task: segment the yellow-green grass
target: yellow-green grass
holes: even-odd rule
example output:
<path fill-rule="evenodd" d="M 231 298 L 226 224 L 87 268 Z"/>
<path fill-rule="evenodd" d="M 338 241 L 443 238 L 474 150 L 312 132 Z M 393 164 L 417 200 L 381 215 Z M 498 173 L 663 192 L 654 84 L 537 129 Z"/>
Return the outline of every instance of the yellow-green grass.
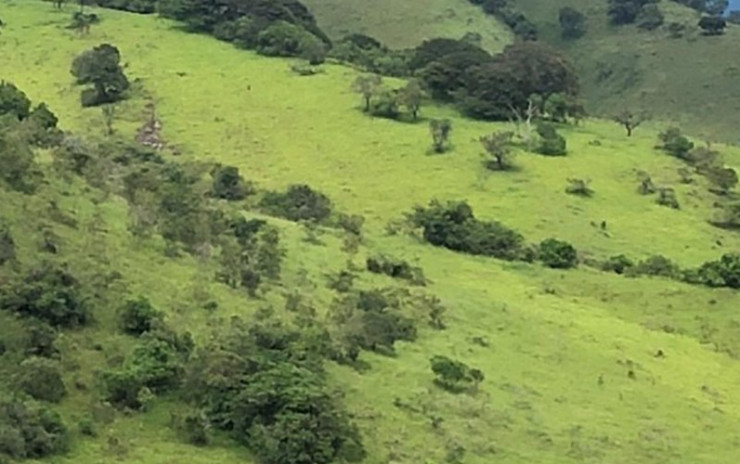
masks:
<path fill-rule="evenodd" d="M 656 31 L 643 31 L 634 26 L 612 26 L 608 24 L 606 1 L 577 0 L 521 0 L 516 3 L 539 27 L 544 39 L 563 47 L 573 58 L 579 69 L 584 96 L 591 111 L 609 118 L 625 108 L 638 108 L 658 118 L 691 130 L 708 141 L 726 140 L 737 142 L 740 138 L 736 129 L 735 119 L 740 109 L 740 88 L 737 84 L 740 71 L 733 57 L 740 45 L 740 27 L 729 24 L 723 37 L 702 37 L 698 29 L 699 13 L 670 1 L 664 1 L 659 5 L 665 16 L 665 25 Z M 560 27 L 558 23 L 558 9 L 570 5 L 588 16 L 588 32 L 582 39 L 564 42 L 560 38 Z M 689 29 L 684 38 L 671 38 L 666 26 L 673 22 L 686 25 Z"/>
<path fill-rule="evenodd" d="M 68 63 L 80 51 L 107 40 L 120 47 L 129 73 L 154 97 L 169 142 L 179 147 L 185 160 L 214 160 L 236 165 L 262 187 L 277 188 L 303 181 L 329 194 L 341 211 L 364 214 L 368 220 L 366 244 L 357 260 L 379 250 L 420 264 L 431 282 L 426 291 L 439 296 L 448 308 L 446 331 L 423 330 L 415 343 L 400 344 L 396 358 L 362 354 L 373 368 L 362 375 L 345 367 L 331 366 L 332 381 L 347 391 L 345 399 L 360 426 L 370 452 L 367 463 L 443 463 L 448 449 L 458 443 L 468 450 L 462 462 L 623 463 L 735 463 L 740 418 L 737 361 L 725 352 L 739 353 L 736 292 L 693 287 L 661 279 L 629 279 L 585 269 L 565 272 L 462 255 L 424 245 L 411 237 L 383 235 L 384 224 L 430 198 L 469 200 L 481 218 L 498 219 L 524 233 L 531 242 L 554 236 L 572 241 L 582 252 L 600 257 L 621 253 L 639 257 L 661 252 L 684 265 L 694 265 L 738 247 L 737 237 L 707 225 L 712 199 L 703 184 L 677 185 L 679 163 L 653 149 L 657 127 L 641 127 L 630 140 L 615 125 L 594 120 L 566 131 L 571 151 L 567 158 L 547 158 L 520 152 L 517 172 L 483 174 L 477 136 L 505 126 L 464 120 L 447 108 L 425 108 L 423 116 L 452 118 L 454 150 L 443 156 L 427 155 L 430 140 L 425 122 L 414 125 L 367 118 L 358 110 L 359 98 L 348 90 L 356 72 L 337 66 L 327 66 L 325 74 L 300 78 L 289 71 L 289 61 L 260 58 L 209 38 L 173 31 L 171 22 L 102 10 L 103 23 L 81 38 L 62 28 L 67 18 L 41 2 L 0 3 L 7 25 L 0 36 L 0 75 L 25 89 L 35 101 L 47 101 L 70 131 L 102 133 L 100 110 L 79 108 L 79 89 L 72 86 Z M 36 260 L 36 226 L 48 199 L 67 190 L 61 206 L 76 211 L 84 226 L 77 230 L 54 226 L 64 240 L 63 255 L 86 277 L 102 265 L 88 255 L 104 248 L 113 268 L 123 273 L 126 288 L 114 288 L 111 301 L 95 309 L 98 325 L 62 339 L 68 386 L 78 377 L 93 387 L 95 370 L 105 366 L 107 356 L 132 345 L 115 331 L 116 296 L 145 294 L 168 313 L 168 323 L 193 332 L 200 344 L 232 315 L 247 315 L 271 302 L 282 315 L 282 292 L 299 290 L 319 309 L 326 308 L 333 295 L 323 287 L 323 274 L 342 269 L 347 258 L 333 232 L 322 236 L 326 247 L 306 244 L 301 227 L 278 220 L 287 254 L 282 284 L 276 285 L 259 301 L 217 284 L 200 285 L 216 266 L 190 258 L 164 259 L 158 240 L 135 241 L 126 230 L 127 210 L 123 200 L 104 201 L 98 207 L 109 232 L 85 237 L 85 225 L 93 215 L 96 192 L 55 180 L 35 199 L 2 192 L 1 216 L 7 217 L 19 239 L 21 262 Z M 200 449 L 181 444 L 167 425 L 178 404 L 163 400 L 148 414 L 120 416 L 95 439 L 79 437 L 66 462 L 103 462 L 112 458 L 107 438 L 116 434 L 128 448 L 121 462 L 171 463 L 186 457 L 194 462 L 251 462 L 246 452 L 222 437 L 214 447 Z M 435 389 L 427 361 L 433 354 L 451 355 L 485 371 L 486 377 L 477 395 L 454 396 Z M 655 205 L 653 197 L 638 196 L 636 170 L 647 170 L 658 183 L 676 186 L 684 208 L 676 211 Z M 61 407 L 70 421 L 87 413 L 95 394 L 73 391 Z M 140 94 L 124 104 L 118 130 L 128 134 L 139 122 L 143 99 Z M 567 177 L 591 178 L 596 195 L 589 200 L 564 194 Z M 193 302 L 194 291 L 210 292 L 221 306 L 210 314 Z M 362 275 L 360 286 L 391 285 L 391 279 Z M 412 407 L 423 414 L 392 406 L 396 398 Z M 731 163 L 738 158 L 735 148 L 722 147 Z M 608 237 L 591 223 L 606 220 Z M 488 341 L 488 348 L 471 342 L 476 336 Z M 444 420 L 436 430 L 431 424 L 433 415 Z"/>
<path fill-rule="evenodd" d="M 440 37 L 459 39 L 469 32 L 480 34 L 482 47 L 491 52 L 497 52 L 512 41 L 512 35 L 507 27 L 494 18 L 482 14 L 480 8 L 471 4 L 466 0 L 426 0 L 404 1 L 384 0 L 371 2 L 359 0 L 308 0 L 304 2 L 315 15 L 319 24 L 332 38 L 337 39 L 349 33 L 363 33 L 375 37 L 391 48 L 412 48 L 425 40 Z"/>

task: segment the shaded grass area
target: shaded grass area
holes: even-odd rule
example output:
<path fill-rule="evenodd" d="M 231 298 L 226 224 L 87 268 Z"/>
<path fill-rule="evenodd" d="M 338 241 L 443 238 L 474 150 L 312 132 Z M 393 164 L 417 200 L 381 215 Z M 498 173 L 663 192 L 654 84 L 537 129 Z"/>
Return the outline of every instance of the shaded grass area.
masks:
<path fill-rule="evenodd" d="M 67 19 L 42 2 L 1 3 L 7 25 L 0 37 L 0 77 L 15 82 L 37 101 L 46 100 L 68 130 L 96 135 L 105 130 L 99 109 L 82 110 L 67 67 L 74 55 L 106 40 L 120 47 L 129 74 L 144 88 L 123 105 L 115 128 L 127 135 L 140 123 L 145 97 L 154 98 L 166 137 L 189 160 L 214 160 L 238 166 L 247 177 L 270 189 L 302 181 L 328 194 L 340 209 L 367 217 L 367 239 L 355 261 L 381 251 L 421 266 L 430 282 L 427 288 L 447 305 L 447 331 L 423 330 L 415 343 L 399 343 L 396 357 L 362 354 L 372 368 L 363 374 L 341 366 L 331 366 L 332 382 L 341 387 L 369 448 L 367 463 L 442 462 L 464 449 L 462 462 L 629 463 L 677 462 L 734 463 L 740 420 L 737 355 L 740 351 L 736 292 L 692 287 L 662 279 L 629 279 L 584 269 L 564 272 L 461 255 L 426 245 L 413 237 L 384 235 L 385 224 L 431 198 L 468 200 L 480 217 L 500 220 L 534 241 L 553 236 L 571 241 L 587 256 L 665 254 L 685 266 L 694 265 L 740 246 L 738 236 L 707 225 L 713 199 L 702 183 L 678 185 L 680 163 L 654 150 L 657 126 L 641 126 L 629 140 L 615 124 L 593 120 L 566 130 L 570 152 L 566 158 L 547 158 L 520 152 L 517 172 L 489 174 L 483 171 L 477 137 L 505 125 L 466 121 L 447 108 L 423 108 L 424 117 L 449 117 L 453 122 L 453 150 L 445 156 L 426 155 L 431 141 L 426 124 L 409 125 L 365 117 L 359 109 L 360 98 L 348 90 L 356 73 L 340 66 L 326 66 L 326 73 L 307 78 L 290 73 L 288 61 L 260 58 L 209 38 L 181 33 L 166 21 L 103 10 L 103 23 L 84 38 L 62 29 Z M 299 291 L 322 312 L 335 295 L 324 286 L 325 274 L 343 269 L 348 258 L 335 232 L 322 232 L 323 246 L 306 244 L 302 227 L 275 219 L 288 253 L 282 278 L 258 301 L 209 280 L 215 265 L 188 257 L 165 259 L 160 240 L 135 241 L 126 230 L 128 217 L 124 201 L 103 198 L 83 185 L 55 180 L 33 199 L 3 192 L 0 210 L 19 238 L 19 261 L 37 260 L 37 228 L 49 199 L 62 197 L 61 207 L 77 216 L 80 229 L 51 225 L 63 239 L 63 255 L 80 274 L 89 276 L 109 263 L 124 276 L 105 304 L 95 308 L 96 326 L 64 335 L 62 342 L 67 384 L 81 380 L 90 390 L 74 391 L 61 407 L 71 425 L 95 403 L 95 372 L 132 343 L 116 332 L 115 310 L 120 297 L 143 294 L 168 313 L 166 322 L 203 342 L 234 315 L 247 316 L 270 304 L 283 316 L 284 292 Z M 181 404 L 163 397 L 151 412 L 130 416 L 116 414 L 95 439 L 78 437 L 71 454 L 60 462 L 99 462 L 117 456 L 121 462 L 170 463 L 185 455 L 193 462 L 251 462 L 247 453 L 222 436 L 208 449 L 183 445 L 166 424 Z M 427 360 L 434 354 L 449 355 L 484 370 L 486 378 L 476 395 L 453 396 L 435 388 Z M 682 210 L 663 208 L 637 193 L 637 170 L 677 189 Z M 564 192 L 569 177 L 589 178 L 596 193 L 592 199 L 573 198 Z M 393 284 L 387 277 L 363 273 L 359 285 L 366 288 Z M 194 296 L 200 292 L 220 302 L 216 312 L 207 312 Z M 86 233 L 95 211 L 104 218 L 106 233 Z M 736 164 L 738 150 L 721 146 L 731 164 Z M 608 222 L 606 232 L 590 224 Z M 12 320 L 0 332 L 12 333 Z"/>

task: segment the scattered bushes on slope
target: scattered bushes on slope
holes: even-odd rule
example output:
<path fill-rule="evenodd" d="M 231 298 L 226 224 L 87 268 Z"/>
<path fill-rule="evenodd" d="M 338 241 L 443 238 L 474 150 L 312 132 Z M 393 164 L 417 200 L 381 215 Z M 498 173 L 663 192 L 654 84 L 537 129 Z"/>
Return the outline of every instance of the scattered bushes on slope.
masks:
<path fill-rule="evenodd" d="M 33 402 L 15 399 L 0 401 L 0 429 L 2 433 L 2 439 L 0 439 L 0 460 L 4 461 L 7 458 L 17 460 L 42 458 L 66 452 L 69 444 L 69 434 L 67 428 L 59 415 L 54 411 L 46 407 Z"/>

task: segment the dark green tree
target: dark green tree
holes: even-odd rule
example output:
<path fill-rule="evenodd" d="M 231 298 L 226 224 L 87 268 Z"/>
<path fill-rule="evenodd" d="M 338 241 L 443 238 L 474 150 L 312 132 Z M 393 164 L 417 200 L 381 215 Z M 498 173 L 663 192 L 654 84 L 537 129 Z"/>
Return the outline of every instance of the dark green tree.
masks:
<path fill-rule="evenodd" d="M 673 127 L 667 129 L 659 134 L 659 147 L 673 156 L 683 160 L 689 160 L 690 153 L 694 148 L 694 144 L 686 137 L 681 133 L 680 129 Z"/>
<path fill-rule="evenodd" d="M 124 93 L 129 87 L 129 82 L 120 64 L 120 53 L 115 46 L 108 44 L 103 44 L 84 52 L 73 60 L 71 72 L 76 79 L 77 84 L 83 85 L 92 84 L 92 88 L 84 90 L 82 94 L 82 106 L 92 106 L 119 101 L 124 98 Z"/>
<path fill-rule="evenodd" d="M 259 205 L 269 213 L 294 221 L 307 221 L 322 222 L 330 217 L 332 210 L 332 204 L 330 199 L 324 194 L 313 189 L 307 185 L 304 184 L 300 185 L 291 185 L 286 192 L 269 192 L 265 194 Z"/>
<path fill-rule="evenodd" d="M 119 311 L 120 325 L 123 332 L 132 335 L 139 336 L 161 326 L 164 315 L 161 311 L 155 309 L 147 298 L 141 297 L 135 300 L 130 300 L 125 303 Z"/>
<path fill-rule="evenodd" d="M 567 154 L 567 143 L 565 138 L 558 133 L 554 125 L 546 122 L 541 122 L 537 124 L 537 132 L 540 137 L 540 142 L 537 148 L 538 153 L 549 156 L 563 156 Z"/>
<path fill-rule="evenodd" d="M 213 179 L 211 193 L 214 197 L 224 199 L 231 201 L 238 201 L 244 199 L 247 195 L 254 194 L 254 187 L 242 177 L 237 167 L 231 166 L 224 166 L 218 165 L 210 172 Z"/>
<path fill-rule="evenodd" d="M 82 294 L 81 287 L 77 279 L 65 270 L 48 263 L 44 263 L 39 267 L 30 271 L 24 277 L 2 284 L 0 296 L 0 308 L 15 312 L 22 316 L 31 317 L 47 322 L 53 326 L 68 327 L 74 327 L 84 325 L 91 320 L 91 312 L 85 299 Z"/>
<path fill-rule="evenodd" d="M 572 7 L 565 7 L 560 9 L 559 14 L 559 21 L 561 28 L 561 35 L 563 39 L 570 40 L 577 39 L 583 36 L 587 32 L 586 18 L 584 14 Z"/>
<path fill-rule="evenodd" d="M 724 29 L 726 28 L 727 22 L 724 17 L 718 16 L 706 16 L 701 18 L 698 24 L 701 29 L 703 34 L 709 36 L 718 36 L 724 34 Z"/>
<path fill-rule="evenodd" d="M 66 395 L 67 391 L 62 378 L 58 362 L 42 357 L 30 357 L 21 362 L 16 380 L 16 383 L 21 390 L 36 399 L 50 402 L 57 403 Z"/>
<path fill-rule="evenodd" d="M 552 238 L 549 238 L 540 243 L 538 255 L 540 260 L 548 267 L 558 269 L 567 269 L 576 267 L 578 261 L 576 249 L 570 243 Z"/>
<path fill-rule="evenodd" d="M 661 26 L 664 22 L 664 17 L 658 5 L 653 3 L 650 3 L 643 6 L 637 16 L 636 21 L 637 27 L 647 30 L 654 30 Z"/>
<path fill-rule="evenodd" d="M 20 120 L 24 119 L 30 115 L 31 102 L 25 94 L 13 84 L 4 80 L 0 82 L 0 116 L 6 115 L 10 114 Z"/>

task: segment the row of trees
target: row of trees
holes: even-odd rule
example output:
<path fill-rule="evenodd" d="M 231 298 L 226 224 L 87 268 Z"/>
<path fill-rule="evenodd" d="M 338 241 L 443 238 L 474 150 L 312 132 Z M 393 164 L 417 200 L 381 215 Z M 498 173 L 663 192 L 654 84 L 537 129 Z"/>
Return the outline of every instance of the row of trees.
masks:
<path fill-rule="evenodd" d="M 608 13 L 611 23 L 616 25 L 635 24 L 642 29 L 651 30 L 658 28 L 664 23 L 664 17 L 658 5 L 659 0 L 609 0 Z M 721 35 L 724 31 L 728 21 L 722 16 L 728 5 L 727 0 L 672 0 L 708 14 L 700 19 L 698 24 L 704 35 Z M 569 12 L 564 19 L 561 13 L 561 25 L 565 18 L 569 34 L 577 33 L 579 21 L 578 17 Z M 564 26 L 563 32 L 565 37 L 566 26 Z"/>

